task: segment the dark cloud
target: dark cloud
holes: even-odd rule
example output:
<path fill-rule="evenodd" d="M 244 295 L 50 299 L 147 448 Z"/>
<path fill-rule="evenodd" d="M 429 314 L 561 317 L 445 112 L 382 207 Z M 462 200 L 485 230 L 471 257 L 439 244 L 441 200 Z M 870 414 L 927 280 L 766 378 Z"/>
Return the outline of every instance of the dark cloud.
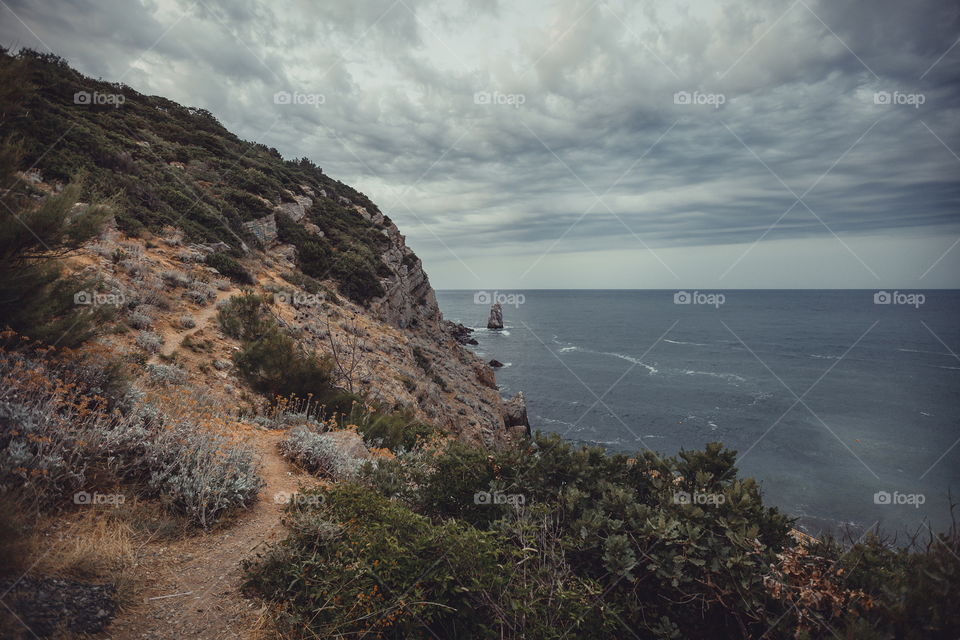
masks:
<path fill-rule="evenodd" d="M 934 0 L 905 3 L 896 0 L 650 3 L 580 0 L 541 4 L 423 0 L 270 3 L 251 0 L 96 1 L 10 0 L 0 26 L 0 41 L 7 46 L 49 47 L 87 73 L 209 109 L 238 134 L 276 147 L 289 156 L 310 156 L 333 175 L 364 190 L 400 224 L 429 267 L 456 256 L 482 270 L 486 260 L 593 251 L 750 244 L 782 217 L 766 239 L 804 239 L 836 248 L 836 237 L 896 236 L 954 238 L 959 234 L 960 98 L 960 8 Z M 272 99 L 277 90 L 322 96 L 322 104 L 278 105 Z M 939 285 L 957 286 L 952 255 L 939 266 Z M 677 93 L 723 104 L 675 104 Z M 901 280 L 919 275 L 890 269 Z M 706 266 L 711 273 L 726 270 L 725 264 Z"/>

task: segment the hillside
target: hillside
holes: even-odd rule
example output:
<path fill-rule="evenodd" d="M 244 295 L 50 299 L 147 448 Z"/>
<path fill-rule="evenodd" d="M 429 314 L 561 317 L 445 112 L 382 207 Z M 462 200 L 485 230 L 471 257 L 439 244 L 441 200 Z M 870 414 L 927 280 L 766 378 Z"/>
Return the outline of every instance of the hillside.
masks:
<path fill-rule="evenodd" d="M 21 54 L 16 106 L 4 115 L 4 132 L 21 141 L 26 172 L 21 182 L 38 196 L 59 190 L 72 179 L 82 175 L 81 202 L 108 202 L 112 219 L 107 231 L 76 254 L 72 264 L 103 281 L 100 293 L 120 296 L 118 326 L 129 325 L 130 318 L 149 317 L 142 327 L 163 336 L 162 357 L 182 359 L 190 371 L 201 371 L 219 359 L 228 359 L 235 343 L 228 339 L 206 345 L 203 358 L 190 358 L 180 344 L 184 337 L 210 337 L 210 330 L 183 331 L 182 316 L 214 314 L 213 305 L 242 289 L 274 297 L 272 312 L 306 351 L 340 356 L 337 385 L 473 440 L 493 445 L 505 437 L 503 409 L 491 369 L 458 344 L 452 327 L 443 322 L 423 266 L 394 225 L 365 195 L 330 177 L 307 159 L 284 160 L 276 150 L 235 137 L 209 113 L 120 86 L 85 78 L 59 59 L 29 52 Z M 135 335 L 129 334 L 104 341 L 119 350 L 137 352 Z M 225 373 L 223 385 L 237 397 L 244 386 Z M 13 59 L 5 54 L 1 63 L 13 66 Z"/>

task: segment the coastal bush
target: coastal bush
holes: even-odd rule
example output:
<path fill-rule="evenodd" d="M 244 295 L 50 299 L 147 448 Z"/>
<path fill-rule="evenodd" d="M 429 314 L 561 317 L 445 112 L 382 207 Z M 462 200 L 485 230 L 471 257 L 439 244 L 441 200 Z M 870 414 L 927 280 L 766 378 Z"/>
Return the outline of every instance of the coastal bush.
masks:
<path fill-rule="evenodd" d="M 102 354 L 83 355 L 69 350 L 56 350 L 23 341 L 8 331 L 0 348 L 0 492 L 29 507 L 47 508 L 74 504 L 76 491 L 114 490 L 118 486 L 157 497 L 172 511 L 186 516 L 196 525 L 211 526 L 229 509 L 250 505 L 262 485 L 250 447 L 207 428 L 201 420 L 186 416 L 169 416 L 128 387 L 116 364 Z"/>
<path fill-rule="evenodd" d="M 329 433 L 322 433 L 304 425 L 293 427 L 281 446 L 281 451 L 285 456 L 311 473 L 337 480 L 343 480 L 352 477 L 360 467 L 361 461 L 351 455 L 341 447 L 336 437 Z"/>
<path fill-rule="evenodd" d="M 756 482 L 736 476 L 735 453 L 716 444 L 674 456 L 608 454 L 598 447 L 582 447 L 539 434 L 519 446 L 495 452 L 455 442 L 407 452 L 362 468 L 359 486 L 338 486 L 325 493 L 323 504 L 297 506 L 289 538 L 247 569 L 250 587 L 282 608 L 281 620 L 304 625 L 293 637 L 356 633 L 385 638 L 420 632 L 451 638 L 447 606 L 460 617 L 455 637 L 522 637 L 777 638 L 950 638 L 960 626 L 960 619 L 949 601 L 960 585 L 960 539 L 955 528 L 914 549 L 895 549 L 873 537 L 853 545 L 793 539 L 790 520 L 773 508 L 764 507 Z M 471 564 L 471 572 L 451 571 L 442 550 L 417 557 L 418 544 L 434 530 L 453 525 L 477 544 L 485 561 Z M 385 522 L 419 523 L 408 534 L 391 538 L 403 548 L 387 550 L 365 540 Z M 412 601 L 403 595 L 415 589 L 432 589 L 421 598 L 433 604 L 419 631 L 405 625 Z M 393 552 L 420 558 L 400 581 L 384 581 L 377 568 L 394 560 Z M 375 584 L 381 588 L 376 612 L 398 614 L 401 624 L 353 606 L 359 591 L 368 594 Z M 455 582 L 454 594 L 442 587 Z M 335 570 L 320 577 L 321 567 Z"/>
<path fill-rule="evenodd" d="M 253 276 L 236 260 L 226 253 L 214 253 L 206 258 L 207 265 L 215 269 L 222 275 L 227 277 L 236 282 L 243 284 L 251 285 L 255 283 Z"/>

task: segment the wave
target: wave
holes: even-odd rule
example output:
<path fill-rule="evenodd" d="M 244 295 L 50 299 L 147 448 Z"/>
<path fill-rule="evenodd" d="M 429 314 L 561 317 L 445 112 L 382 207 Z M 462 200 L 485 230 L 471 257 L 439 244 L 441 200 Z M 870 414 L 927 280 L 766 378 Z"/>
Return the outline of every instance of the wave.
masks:
<path fill-rule="evenodd" d="M 810 354 L 809 357 L 817 359 L 839 360 L 842 356 L 823 355 L 815 354 Z"/>
<path fill-rule="evenodd" d="M 730 381 L 744 382 L 747 380 L 741 376 L 731 373 L 723 373 L 709 372 L 690 370 L 685 370 L 684 375 L 704 375 L 718 378 Z"/>
<path fill-rule="evenodd" d="M 632 364 L 642 366 L 648 370 L 649 376 L 658 373 L 658 369 L 651 365 L 645 363 L 636 358 L 623 354 L 612 352 L 593 352 L 601 355 L 605 355 L 625 360 L 632 363 Z"/>
<path fill-rule="evenodd" d="M 702 343 L 691 342 L 683 341 L 678 341 L 667 339 L 663 339 L 663 342 L 667 342 L 673 344 L 683 345 L 702 346 L 709 346 L 708 344 Z"/>
<path fill-rule="evenodd" d="M 899 348 L 896 350 L 900 352 L 917 353 L 939 355 L 952 356 L 953 354 L 946 352 L 937 352 L 924 350 L 910 349 L 903 348 Z"/>

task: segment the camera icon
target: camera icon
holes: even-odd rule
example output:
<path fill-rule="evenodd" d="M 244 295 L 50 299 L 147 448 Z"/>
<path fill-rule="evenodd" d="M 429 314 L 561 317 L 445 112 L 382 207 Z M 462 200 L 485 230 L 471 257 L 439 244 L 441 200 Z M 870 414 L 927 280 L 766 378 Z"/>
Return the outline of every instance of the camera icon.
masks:
<path fill-rule="evenodd" d="M 874 294 L 874 304 L 892 304 L 892 297 L 890 293 L 886 291 L 879 291 Z"/>
<path fill-rule="evenodd" d="M 277 91 L 273 96 L 273 103 L 278 104 L 284 105 L 291 104 L 292 100 L 292 94 L 287 91 Z"/>
<path fill-rule="evenodd" d="M 474 293 L 474 304 L 482 304 L 484 305 L 492 303 L 492 296 L 490 292 L 484 291 L 479 291 Z"/>
<path fill-rule="evenodd" d="M 490 105 L 492 100 L 490 92 L 478 92 L 474 94 L 474 103 L 480 105 Z"/>
<path fill-rule="evenodd" d="M 93 500 L 93 496 L 89 493 L 85 491 L 81 491 L 73 494 L 73 503 L 80 505 L 87 505 L 92 504 Z"/>
<path fill-rule="evenodd" d="M 492 504 L 492 495 L 488 492 L 478 492 L 474 494 L 474 503 L 478 505 L 487 504 Z"/>
<path fill-rule="evenodd" d="M 689 105 L 692 101 L 692 97 L 690 93 L 686 91 L 675 92 L 673 97 L 674 104 L 681 105 Z"/>
<path fill-rule="evenodd" d="M 884 91 L 874 92 L 874 103 L 878 105 L 887 105 L 891 104 L 892 97 L 890 92 Z"/>
<path fill-rule="evenodd" d="M 80 291 L 74 294 L 74 304 L 81 305 L 91 305 L 93 302 L 93 297 L 89 292 L 85 291 Z"/>
<path fill-rule="evenodd" d="M 74 93 L 73 99 L 75 104 L 82 105 L 87 105 L 91 104 L 92 100 L 92 94 L 86 91 L 79 91 Z"/>
<path fill-rule="evenodd" d="M 292 295 L 285 291 L 281 291 L 274 294 L 274 298 L 277 303 L 285 304 L 292 302 Z"/>
<path fill-rule="evenodd" d="M 692 297 L 690 293 L 686 291 L 678 291 L 673 295 L 674 304 L 692 304 Z"/>
<path fill-rule="evenodd" d="M 291 498 L 291 494 L 282 491 L 275 494 L 274 493 L 273 500 L 275 504 L 288 504 Z"/>
<path fill-rule="evenodd" d="M 887 505 L 892 503 L 892 496 L 889 492 L 883 491 L 879 491 L 874 494 L 874 503 L 880 505 Z"/>
<path fill-rule="evenodd" d="M 673 500 L 674 504 L 691 504 L 692 502 L 691 496 L 689 492 L 683 491 L 679 491 L 674 494 Z"/>

